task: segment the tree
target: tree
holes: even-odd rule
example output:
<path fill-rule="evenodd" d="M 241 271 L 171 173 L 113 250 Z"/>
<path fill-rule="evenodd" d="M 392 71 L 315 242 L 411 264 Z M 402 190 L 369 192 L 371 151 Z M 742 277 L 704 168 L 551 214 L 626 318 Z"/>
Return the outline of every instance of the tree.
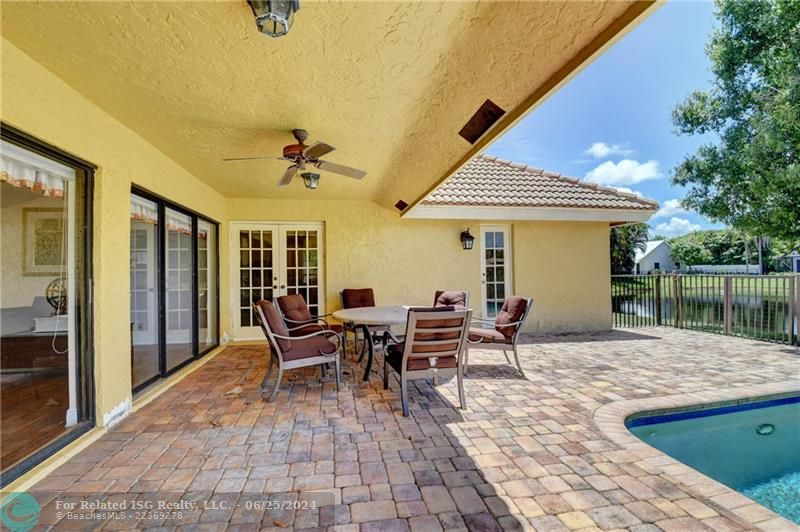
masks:
<path fill-rule="evenodd" d="M 629 274 L 633 272 L 635 261 L 635 254 L 636 250 L 644 251 L 648 237 L 648 226 L 643 223 L 613 227 L 610 232 L 610 240 L 611 270 L 612 274 Z"/>
<path fill-rule="evenodd" d="M 670 254 L 673 261 L 680 264 L 690 266 L 702 264 L 711 264 L 712 260 L 711 253 L 704 247 L 702 243 L 694 239 L 682 238 L 670 239 Z"/>
<path fill-rule="evenodd" d="M 715 134 L 717 141 L 704 144 L 674 169 L 673 184 L 690 187 L 683 204 L 714 220 L 721 221 L 750 234 L 789 240 L 800 240 L 800 0 L 716 0 L 718 25 L 706 49 L 715 79 L 709 91 L 695 91 L 673 110 L 673 121 L 679 134 Z"/>

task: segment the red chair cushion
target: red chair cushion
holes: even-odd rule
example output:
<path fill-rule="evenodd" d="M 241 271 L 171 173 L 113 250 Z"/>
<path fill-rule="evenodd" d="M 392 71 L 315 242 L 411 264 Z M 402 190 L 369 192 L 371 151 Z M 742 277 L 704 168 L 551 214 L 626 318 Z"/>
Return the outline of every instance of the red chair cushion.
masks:
<path fill-rule="evenodd" d="M 503 334 L 494 329 L 470 328 L 468 337 L 471 342 L 490 343 L 498 343 L 505 344 L 510 343 L 510 339 Z"/>
<path fill-rule="evenodd" d="M 303 336 L 324 330 L 329 329 L 322 323 L 312 323 L 304 326 L 300 326 L 296 324 L 290 324 L 296 327 L 300 327 L 290 331 L 290 336 L 294 337 L 298 337 Z"/>
<path fill-rule="evenodd" d="M 336 352 L 337 348 L 336 344 L 321 335 L 309 338 L 297 340 L 292 340 L 292 348 L 282 353 L 283 361 L 289 361 L 313 357 L 328 354 L 332 354 Z"/>
<path fill-rule="evenodd" d="M 352 308 L 373 307 L 375 306 L 375 301 L 373 289 L 369 288 L 365 288 L 361 289 L 346 289 L 342 290 L 342 300 L 343 308 L 348 309 Z"/>
<path fill-rule="evenodd" d="M 453 307 L 456 309 L 466 309 L 467 296 L 466 292 L 460 291 L 435 291 L 434 307 Z"/>
<path fill-rule="evenodd" d="M 277 309 L 270 301 L 261 299 L 257 304 L 266 319 L 266 325 L 273 334 L 289 337 L 289 332 Z M 279 348 L 284 352 L 292 349 L 292 344 L 290 340 L 280 338 L 276 338 Z"/>
<path fill-rule="evenodd" d="M 285 317 L 296 322 L 310 321 L 313 319 L 309 309 L 302 295 L 298 294 L 294 294 L 277 297 L 277 303 L 281 311 Z"/>
<path fill-rule="evenodd" d="M 498 313 L 495 320 L 495 325 L 505 325 L 520 321 L 525 312 L 527 305 L 527 300 L 521 297 L 515 296 L 508 296 L 505 300 L 501 310 Z M 519 327 L 519 325 L 512 327 L 496 327 L 496 330 L 508 338 L 512 338 Z"/>
<path fill-rule="evenodd" d="M 386 361 L 399 373 L 401 373 L 402 360 L 405 343 L 388 345 Z M 430 359 L 426 358 L 409 358 L 407 362 L 407 370 L 412 371 L 429 369 L 435 366 L 431 366 Z M 457 367 L 457 358 L 454 356 L 438 357 L 436 363 L 436 368 L 453 368 Z"/>

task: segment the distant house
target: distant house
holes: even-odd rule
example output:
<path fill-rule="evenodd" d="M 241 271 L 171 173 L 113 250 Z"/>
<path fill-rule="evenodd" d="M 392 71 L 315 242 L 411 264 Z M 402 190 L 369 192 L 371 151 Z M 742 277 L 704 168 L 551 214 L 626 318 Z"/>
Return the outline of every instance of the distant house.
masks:
<path fill-rule="evenodd" d="M 669 272 L 680 269 L 680 263 L 673 262 L 671 255 L 671 247 L 666 240 L 656 240 L 652 241 L 648 241 L 644 250 L 637 250 L 635 256 L 635 274 L 648 274 L 654 271 Z"/>
<path fill-rule="evenodd" d="M 788 265 L 789 271 L 796 273 L 800 273 L 800 248 L 779 257 L 779 259 Z"/>

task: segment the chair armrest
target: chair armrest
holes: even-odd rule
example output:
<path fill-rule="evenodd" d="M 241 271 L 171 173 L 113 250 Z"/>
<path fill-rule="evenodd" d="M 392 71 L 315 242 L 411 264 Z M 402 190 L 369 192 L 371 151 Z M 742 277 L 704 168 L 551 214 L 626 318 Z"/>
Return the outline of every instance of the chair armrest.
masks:
<path fill-rule="evenodd" d="M 517 326 L 518 325 L 522 324 L 524 320 L 521 320 L 519 321 L 506 324 L 495 324 L 495 327 L 500 327 L 500 328 Z"/>
<path fill-rule="evenodd" d="M 396 336 L 391 332 L 392 331 L 387 329 L 384 333 L 383 337 L 383 341 L 385 345 L 388 345 L 390 341 L 395 344 L 403 343 L 401 342 L 403 341 Z"/>
<path fill-rule="evenodd" d="M 323 320 L 300 321 L 284 320 L 287 321 L 292 321 L 293 323 L 297 323 L 301 324 L 294 327 L 287 327 L 288 331 L 293 331 L 310 327 L 316 326 L 323 330 L 328 329 L 329 325 Z"/>

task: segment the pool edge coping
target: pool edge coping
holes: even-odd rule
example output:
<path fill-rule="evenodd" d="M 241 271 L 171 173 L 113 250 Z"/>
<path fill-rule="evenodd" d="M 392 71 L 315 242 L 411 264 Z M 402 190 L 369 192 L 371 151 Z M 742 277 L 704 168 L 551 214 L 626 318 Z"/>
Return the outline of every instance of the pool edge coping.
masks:
<path fill-rule="evenodd" d="M 680 409 L 735 401 L 800 392 L 800 380 L 768 383 L 740 388 L 732 388 L 616 401 L 597 407 L 593 416 L 595 423 L 604 436 L 621 448 L 638 456 L 646 471 L 656 469 L 664 476 L 692 496 L 699 499 L 735 522 L 756 527 L 762 530 L 785 530 L 799 527 L 794 523 L 738 492 L 686 465 L 642 441 L 628 430 L 626 422 L 631 416 L 661 409 Z"/>

